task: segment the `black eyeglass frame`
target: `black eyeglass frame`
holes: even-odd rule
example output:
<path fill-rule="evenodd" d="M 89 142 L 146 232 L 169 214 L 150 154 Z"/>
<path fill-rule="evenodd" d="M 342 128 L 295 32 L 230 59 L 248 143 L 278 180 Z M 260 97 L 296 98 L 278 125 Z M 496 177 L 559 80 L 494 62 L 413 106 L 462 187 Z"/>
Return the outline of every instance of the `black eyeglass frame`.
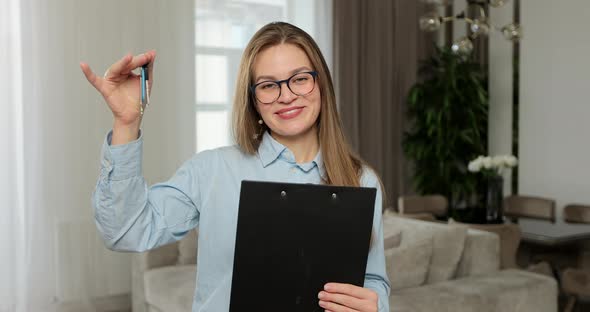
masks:
<path fill-rule="evenodd" d="M 265 80 L 250 86 L 250 91 L 254 98 L 263 104 L 270 104 L 274 102 L 280 98 L 282 90 L 281 85 L 285 83 L 290 91 L 294 94 L 298 96 L 302 96 L 312 93 L 315 88 L 315 84 L 318 73 L 315 71 L 305 71 L 296 73 L 287 79 L 274 81 L 270 80 Z M 310 74 L 313 78 L 313 88 L 308 92 L 304 94 L 298 94 L 293 91 L 290 86 L 289 81 L 296 76 L 302 74 Z M 279 88 L 279 93 L 277 97 L 273 101 L 269 102 L 263 102 L 259 100 L 256 96 L 256 92 L 255 91 L 257 86 L 264 83 L 270 83 L 268 82 L 275 83 Z"/>

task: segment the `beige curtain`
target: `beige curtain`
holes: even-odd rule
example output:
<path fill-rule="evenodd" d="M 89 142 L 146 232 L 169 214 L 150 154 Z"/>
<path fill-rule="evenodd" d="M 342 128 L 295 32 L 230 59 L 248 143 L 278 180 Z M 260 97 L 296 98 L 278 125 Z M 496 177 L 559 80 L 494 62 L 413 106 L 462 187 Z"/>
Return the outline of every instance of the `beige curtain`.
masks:
<path fill-rule="evenodd" d="M 405 100 L 408 90 L 416 81 L 419 60 L 424 59 L 433 49 L 431 35 L 424 34 L 418 28 L 418 20 L 424 9 L 422 4 L 415 0 L 339 0 L 333 2 L 334 42 L 334 77 L 341 116 L 346 133 L 352 145 L 364 160 L 368 162 L 380 175 L 384 184 L 388 204 L 393 207 L 399 195 L 411 193 L 409 175 L 409 168 L 404 158 L 401 143 L 406 126 L 405 117 Z"/>

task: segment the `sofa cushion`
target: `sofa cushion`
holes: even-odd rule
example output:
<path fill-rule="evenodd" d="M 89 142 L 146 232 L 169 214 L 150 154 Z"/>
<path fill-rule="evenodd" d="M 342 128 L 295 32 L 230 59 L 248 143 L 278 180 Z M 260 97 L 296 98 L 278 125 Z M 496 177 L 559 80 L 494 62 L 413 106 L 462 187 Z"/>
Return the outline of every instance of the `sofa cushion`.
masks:
<path fill-rule="evenodd" d="M 179 241 L 178 246 L 179 253 L 178 256 L 177 264 L 181 265 L 196 264 L 197 260 L 198 235 L 198 231 L 195 229 L 189 232 L 184 238 Z"/>
<path fill-rule="evenodd" d="M 433 252 L 432 259 L 427 279 L 427 284 L 448 280 L 454 277 L 455 273 L 463 251 L 467 228 L 459 226 L 449 226 L 445 228 L 435 231 L 433 230 Z"/>
<path fill-rule="evenodd" d="M 397 247 L 400 245 L 402 237 L 402 233 L 400 229 L 389 227 L 387 228 L 383 228 L 384 248 L 385 250 Z"/>
<path fill-rule="evenodd" d="M 438 311 L 461 312 L 465 311 L 492 312 L 557 312 L 557 285 L 554 279 L 541 275 L 518 270 L 502 270 L 494 274 L 475 276 L 459 279 L 392 292 L 390 299 L 391 312 L 422 312 Z"/>
<path fill-rule="evenodd" d="M 490 274 L 499 270 L 500 268 L 500 240 L 496 234 L 479 230 L 472 229 L 468 229 L 467 236 L 465 241 L 464 248 L 455 276 L 455 278 L 460 278 L 469 276 Z"/>
<path fill-rule="evenodd" d="M 432 237 L 419 240 L 402 240 L 402 244 L 398 247 L 385 250 L 386 263 L 386 267 L 392 290 L 395 290 L 410 287 L 415 287 L 423 284 L 426 279 L 432 253 Z"/>
<path fill-rule="evenodd" d="M 452 225 L 448 225 L 440 223 L 423 221 L 397 217 L 383 217 L 384 227 L 392 227 L 401 229 L 403 239 L 424 235 L 433 238 L 433 246 L 431 262 L 426 280 L 426 284 L 449 280 L 454 276 L 463 251 L 467 230 L 466 226 Z"/>
<path fill-rule="evenodd" d="M 170 266 L 158 268 L 147 271 L 144 275 L 145 291 L 145 295 L 147 303 L 162 311 L 191 311 L 196 281 L 196 265 L 185 265 L 183 266 Z"/>

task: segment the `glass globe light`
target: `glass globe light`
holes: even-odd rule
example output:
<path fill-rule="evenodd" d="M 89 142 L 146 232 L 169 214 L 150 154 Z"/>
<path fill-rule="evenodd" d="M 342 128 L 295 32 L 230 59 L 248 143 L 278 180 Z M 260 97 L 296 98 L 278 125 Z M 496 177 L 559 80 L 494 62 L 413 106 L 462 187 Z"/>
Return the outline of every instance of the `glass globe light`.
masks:
<path fill-rule="evenodd" d="M 501 29 L 502 33 L 505 38 L 505 39 L 510 40 L 514 42 L 519 41 L 522 37 L 522 29 L 519 24 L 512 23 L 507 25 L 506 25 Z"/>
<path fill-rule="evenodd" d="M 430 32 L 435 31 L 439 29 L 441 25 L 441 19 L 437 12 L 429 12 L 422 16 L 419 21 L 419 26 L 421 30 Z"/>
<path fill-rule="evenodd" d="M 484 20 L 475 19 L 470 25 L 470 28 L 475 37 L 477 37 L 481 35 L 485 36 L 488 35 L 489 31 L 489 24 Z"/>
<path fill-rule="evenodd" d="M 497 8 L 502 6 L 506 4 L 509 1 L 507 0 L 489 0 L 490 7 L 491 6 Z"/>
<path fill-rule="evenodd" d="M 473 48 L 473 44 L 469 38 L 464 36 L 465 37 L 461 37 L 452 43 L 451 49 L 454 53 L 459 54 L 469 54 L 472 52 Z"/>

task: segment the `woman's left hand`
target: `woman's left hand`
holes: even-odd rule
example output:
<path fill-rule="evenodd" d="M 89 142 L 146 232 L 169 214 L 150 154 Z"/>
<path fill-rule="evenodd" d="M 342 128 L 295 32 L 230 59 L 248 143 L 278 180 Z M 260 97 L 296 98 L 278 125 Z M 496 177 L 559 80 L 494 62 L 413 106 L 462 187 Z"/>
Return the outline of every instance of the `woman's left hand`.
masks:
<path fill-rule="evenodd" d="M 320 291 L 318 298 L 320 299 L 319 304 L 325 311 L 338 312 L 351 312 L 355 311 L 364 312 L 378 312 L 378 294 L 373 290 L 349 284 L 333 283 L 329 283 L 324 286 L 324 291 Z"/>

